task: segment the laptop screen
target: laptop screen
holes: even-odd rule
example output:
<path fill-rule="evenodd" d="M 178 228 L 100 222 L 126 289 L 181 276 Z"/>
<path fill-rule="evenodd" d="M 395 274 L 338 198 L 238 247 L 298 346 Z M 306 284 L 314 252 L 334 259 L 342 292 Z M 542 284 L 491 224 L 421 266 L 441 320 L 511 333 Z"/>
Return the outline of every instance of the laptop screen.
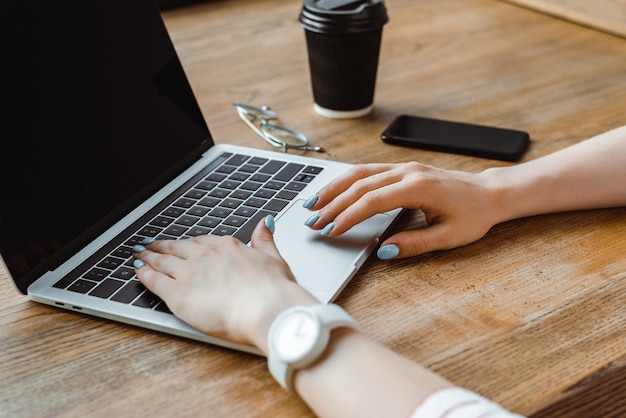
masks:
<path fill-rule="evenodd" d="M 71 253 L 82 246 L 146 195 L 182 169 L 213 144 L 209 132 L 153 0 L 63 0 L 52 2 L 41 0 L 11 0 L 3 5 L 2 22 L 6 47 L 4 51 L 5 101 L 11 110 L 3 123 L 3 148 L 0 169 L 0 252 L 19 289 L 23 291 L 41 273 L 59 264 Z"/>

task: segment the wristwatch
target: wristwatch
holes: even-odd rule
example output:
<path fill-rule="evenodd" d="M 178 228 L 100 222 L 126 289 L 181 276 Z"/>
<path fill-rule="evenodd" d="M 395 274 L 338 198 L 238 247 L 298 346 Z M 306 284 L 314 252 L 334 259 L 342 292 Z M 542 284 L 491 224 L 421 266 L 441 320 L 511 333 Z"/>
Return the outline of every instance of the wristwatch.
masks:
<path fill-rule="evenodd" d="M 286 389 L 294 392 L 293 381 L 294 371 L 308 366 L 315 362 L 324 352 L 328 344 L 331 330 L 342 327 L 347 327 L 358 330 L 358 326 L 352 317 L 342 308 L 335 304 L 320 304 L 309 306 L 299 306 L 290 308 L 281 313 L 273 322 L 270 328 L 268 336 L 268 366 L 271 373 L 278 382 Z"/>

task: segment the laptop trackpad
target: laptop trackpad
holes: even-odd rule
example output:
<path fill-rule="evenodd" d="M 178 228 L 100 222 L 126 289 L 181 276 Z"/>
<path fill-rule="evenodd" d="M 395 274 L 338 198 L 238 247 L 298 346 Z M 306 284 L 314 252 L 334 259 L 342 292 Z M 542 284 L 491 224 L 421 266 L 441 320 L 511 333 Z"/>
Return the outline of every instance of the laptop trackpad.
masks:
<path fill-rule="evenodd" d="M 376 246 L 390 215 L 384 214 L 378 214 L 355 226 L 345 233 L 337 237 L 324 237 L 317 231 L 312 230 L 303 224 L 314 213 L 302 207 L 303 200 L 298 200 L 276 221 L 275 239 L 280 253 L 286 260 L 300 285 L 306 288 L 323 302 L 327 302 L 336 295 L 356 272 Z"/>

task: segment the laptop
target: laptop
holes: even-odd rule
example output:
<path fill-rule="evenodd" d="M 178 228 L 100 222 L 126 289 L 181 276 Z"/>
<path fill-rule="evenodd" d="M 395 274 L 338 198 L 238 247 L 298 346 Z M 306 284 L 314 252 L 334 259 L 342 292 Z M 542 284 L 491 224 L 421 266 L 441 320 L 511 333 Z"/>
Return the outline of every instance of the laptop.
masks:
<path fill-rule="evenodd" d="M 5 102 L 11 109 L 3 124 L 5 153 L 0 169 L 0 250 L 3 263 L 18 290 L 36 302 L 251 353 L 258 350 L 204 335 L 175 317 L 164 303 L 136 280 L 131 247 L 146 237 L 161 239 L 183 239 L 201 234 L 232 235 L 247 244 L 254 225 L 269 213 L 276 218 L 276 244 L 300 283 L 323 304 L 332 301 L 359 269 L 402 210 L 375 215 L 339 237 L 329 239 L 303 225 L 310 214 L 301 204 L 328 182 L 349 169 L 352 165 L 268 150 L 214 143 L 154 0 L 69 0 L 58 2 L 16 0 L 3 5 L 5 50 Z M 233 124 L 241 122 L 233 110 Z"/>

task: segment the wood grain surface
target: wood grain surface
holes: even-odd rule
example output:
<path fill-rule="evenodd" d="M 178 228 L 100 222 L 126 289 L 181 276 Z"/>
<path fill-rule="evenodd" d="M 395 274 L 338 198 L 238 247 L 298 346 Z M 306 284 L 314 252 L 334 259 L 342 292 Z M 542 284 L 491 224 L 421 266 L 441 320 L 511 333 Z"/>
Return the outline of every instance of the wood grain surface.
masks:
<path fill-rule="evenodd" d="M 396 147 L 382 143 L 379 135 L 395 116 L 404 113 L 521 129 L 530 132 L 532 142 L 524 160 L 538 157 L 626 123 L 626 40 L 502 2 L 489 0 L 387 0 L 390 21 L 384 29 L 374 113 L 358 120 L 329 120 L 313 113 L 303 29 L 297 21 L 300 0 L 219 0 L 164 12 L 165 21 L 216 141 L 268 148 L 240 121 L 230 103 L 237 101 L 273 107 L 284 125 L 301 131 L 329 151 L 317 157 L 356 163 L 418 161 L 447 168 L 477 172 L 490 167 L 510 164 L 491 160 Z M 508 222 L 494 227 L 482 240 L 455 250 L 436 252 L 411 259 L 383 262 L 372 257 L 337 299 L 360 323 L 365 332 L 396 351 L 517 412 L 535 417 L 626 417 L 626 208 L 548 215 Z M 262 358 L 36 304 L 15 290 L 3 269 L 0 273 L 0 416 L 13 417 L 308 417 L 314 415 L 302 401 L 282 390 L 270 376 Z M 414 227 L 415 214 L 408 211 L 396 228 Z"/>
<path fill-rule="evenodd" d="M 506 1 L 546 13 L 550 15 L 593 28 L 622 37 L 626 37 L 626 0 L 595 0 L 591 1 L 587 0 L 504 0 Z"/>

